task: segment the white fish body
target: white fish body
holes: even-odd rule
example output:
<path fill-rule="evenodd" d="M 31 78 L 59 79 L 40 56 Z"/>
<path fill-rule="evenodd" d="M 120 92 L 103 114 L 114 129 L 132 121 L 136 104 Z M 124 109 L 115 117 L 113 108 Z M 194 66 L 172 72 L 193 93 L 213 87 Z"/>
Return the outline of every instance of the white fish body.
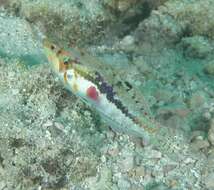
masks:
<path fill-rule="evenodd" d="M 44 47 L 46 51 L 49 62 L 52 64 L 55 71 L 59 77 L 70 91 L 78 97 L 82 99 L 85 103 L 93 107 L 99 113 L 103 120 L 107 122 L 114 131 L 125 133 L 133 136 L 142 138 L 146 141 L 149 142 L 150 132 L 156 130 L 156 126 L 147 119 L 147 117 L 143 117 L 139 119 L 129 112 L 126 108 L 122 102 L 113 90 L 111 86 L 107 84 L 99 73 L 93 73 L 89 72 L 82 64 L 81 60 L 77 60 L 72 54 L 65 51 L 50 43 L 44 43 Z"/>

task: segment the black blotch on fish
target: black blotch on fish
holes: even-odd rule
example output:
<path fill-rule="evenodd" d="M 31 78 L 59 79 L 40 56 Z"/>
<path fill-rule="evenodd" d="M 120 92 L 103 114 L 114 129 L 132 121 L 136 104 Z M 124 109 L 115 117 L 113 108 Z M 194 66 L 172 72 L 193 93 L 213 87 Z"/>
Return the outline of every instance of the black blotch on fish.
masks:
<path fill-rule="evenodd" d="M 61 54 L 62 52 L 61 48 L 59 51 L 58 49 L 57 55 Z M 53 51 L 52 47 L 51 48 Z M 54 47 L 53 46 L 53 48 L 54 48 Z"/>
<path fill-rule="evenodd" d="M 127 87 L 128 87 L 127 91 L 130 91 L 132 89 L 132 85 L 127 81 L 124 82 Z"/>
<path fill-rule="evenodd" d="M 126 116 L 134 121 L 135 117 L 128 111 L 128 108 L 123 105 L 123 104 L 119 99 L 115 98 L 116 93 L 114 92 L 113 87 L 106 82 L 105 82 L 103 77 L 97 72 L 94 74 L 96 75 L 95 80 L 95 82 L 99 89 L 101 93 L 106 94 L 107 99 L 114 104 L 117 108 L 121 110 L 123 114 L 127 115 Z M 120 85 L 122 85 L 122 84 L 119 80 Z"/>
<path fill-rule="evenodd" d="M 98 73 L 96 73 L 96 77 L 95 80 L 97 83 L 97 85 L 101 93 L 106 94 L 108 100 L 112 102 L 114 101 L 114 95 L 117 94 L 113 91 L 113 87 L 106 82 L 104 80 L 100 74 Z"/>
<path fill-rule="evenodd" d="M 53 45 L 51 45 L 50 49 L 51 47 L 51 50 L 54 50 L 56 47 Z"/>
<path fill-rule="evenodd" d="M 119 81 L 115 84 L 119 87 L 123 86 L 122 85 L 122 82 L 120 81 Z"/>

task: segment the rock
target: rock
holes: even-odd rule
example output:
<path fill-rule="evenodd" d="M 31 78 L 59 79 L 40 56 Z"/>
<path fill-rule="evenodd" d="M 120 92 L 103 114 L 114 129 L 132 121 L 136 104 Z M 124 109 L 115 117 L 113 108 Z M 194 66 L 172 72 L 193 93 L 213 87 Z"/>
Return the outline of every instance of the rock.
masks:
<path fill-rule="evenodd" d="M 211 44 L 209 43 L 208 39 L 207 39 L 202 36 L 194 36 L 192 37 L 188 37 L 182 38 L 181 45 L 183 48 L 184 54 L 189 57 L 196 58 L 205 58 L 208 54 L 212 52 L 213 48 Z"/>
<path fill-rule="evenodd" d="M 104 21 L 106 23 L 113 19 L 113 15 L 111 12 L 104 9 L 101 2 L 99 2 L 96 0 L 92 0 L 87 2 L 83 0 L 75 1 L 59 1 L 55 0 L 49 1 L 45 1 L 39 0 L 35 1 L 27 0 L 7 0 L 10 2 L 6 8 L 13 13 L 18 9 L 18 13 L 21 17 L 25 19 L 42 29 L 44 34 L 50 38 L 57 41 L 62 40 L 67 43 L 76 43 L 81 41 L 85 42 L 92 39 L 92 36 L 96 38 L 99 36 L 100 27 Z M 15 8 L 13 8 L 13 4 L 17 4 Z M 92 34 L 96 33 L 96 35 Z"/>
<path fill-rule="evenodd" d="M 118 155 L 119 151 L 118 147 L 116 146 L 108 148 L 107 153 L 109 154 L 107 155 L 113 156 L 113 157 Z"/>
<path fill-rule="evenodd" d="M 145 176 L 146 172 L 146 170 L 144 166 L 138 166 L 129 171 L 128 175 L 131 177 L 133 177 L 137 179 L 142 178 Z"/>
<path fill-rule="evenodd" d="M 206 188 L 208 188 L 210 190 L 214 189 L 214 173 L 209 173 L 211 174 L 207 174 L 209 175 L 205 177 L 204 181 Z"/>
<path fill-rule="evenodd" d="M 189 164 L 195 163 L 196 160 L 192 159 L 194 158 L 188 157 L 184 160 L 183 159 L 184 164 L 188 165 Z"/>
<path fill-rule="evenodd" d="M 198 151 L 202 149 L 205 149 L 209 147 L 210 145 L 208 141 L 207 140 L 198 139 L 194 140 L 191 144 L 191 148 L 192 146 L 193 150 Z"/>
<path fill-rule="evenodd" d="M 144 157 L 146 157 L 148 159 L 160 159 L 162 157 L 162 153 L 159 151 L 151 149 L 147 149 L 144 153 Z"/>
<path fill-rule="evenodd" d="M 166 18 L 167 16 L 161 13 L 159 12 L 161 11 L 153 11 L 150 17 L 139 24 L 134 36 L 135 36 L 135 41 L 140 44 L 140 43 L 145 44 L 146 42 L 151 43 L 156 43 L 158 38 L 161 39 L 159 42 L 163 42 L 162 41 L 163 38 L 167 38 L 166 41 L 168 41 L 170 43 L 174 42 L 179 40 L 179 39 L 182 34 L 182 26 L 181 26 L 178 24 L 172 19 Z"/>
<path fill-rule="evenodd" d="M 105 5 L 107 5 L 113 9 L 118 11 L 123 12 L 127 11 L 128 9 L 133 7 L 134 6 L 140 6 L 142 4 L 146 5 L 148 7 L 146 8 L 155 9 L 162 4 L 168 0 L 140 0 L 142 1 L 134 0 L 105 0 L 103 1 Z"/>
<path fill-rule="evenodd" d="M 214 77 L 214 60 L 211 61 L 204 66 L 204 71 L 206 74 L 213 75 Z"/>
<path fill-rule="evenodd" d="M 135 166 L 140 166 L 142 163 L 142 157 L 138 155 L 136 156 L 135 156 L 134 160 Z M 141 148 L 142 148 L 142 147 L 141 146 Z"/>
<path fill-rule="evenodd" d="M 133 168 L 134 166 L 134 158 L 132 153 L 125 152 L 127 153 L 123 154 L 122 158 L 123 159 L 119 160 L 119 166 L 122 172 L 127 172 Z"/>
<path fill-rule="evenodd" d="M 128 51 L 134 49 L 135 46 L 134 41 L 134 37 L 130 35 L 125 36 L 121 41 L 120 41 L 118 45 L 120 48 L 121 49 L 127 52 Z"/>
<path fill-rule="evenodd" d="M 179 164 L 175 163 L 170 163 L 164 166 L 163 167 L 163 172 L 165 176 L 169 175 L 167 174 L 174 170 L 177 166 Z"/>
<path fill-rule="evenodd" d="M 57 138 L 55 137 L 59 136 L 63 136 L 64 131 L 65 133 L 65 128 L 61 123 L 55 122 L 52 124 L 54 125 L 48 126 L 48 132 L 50 133 L 51 137 Z"/>
<path fill-rule="evenodd" d="M 210 120 L 212 116 L 210 112 L 207 111 L 202 114 L 204 115 L 202 115 L 205 120 Z"/>
<path fill-rule="evenodd" d="M 190 141 L 195 141 L 196 139 L 203 140 L 205 139 L 206 133 L 204 131 L 196 130 L 194 131 L 193 131 L 190 137 Z"/>
<path fill-rule="evenodd" d="M 195 93 L 194 93 L 189 101 L 189 105 L 191 109 L 197 109 L 203 105 L 206 101 L 206 94 L 205 96 L 204 92 L 197 92 Z"/>
<path fill-rule="evenodd" d="M 5 189 L 7 185 L 2 181 L 0 183 L 0 188 L 1 190 Z"/>
<path fill-rule="evenodd" d="M 43 125 L 43 127 L 47 129 L 49 127 L 53 126 L 54 124 L 52 120 L 47 120 Z"/>
<path fill-rule="evenodd" d="M 128 190 L 131 186 L 130 182 L 123 178 L 121 178 L 118 180 L 118 184 L 119 190 Z"/>
<path fill-rule="evenodd" d="M 123 12 L 128 10 L 131 6 L 133 6 L 134 3 L 135 5 L 137 1 L 135 0 L 118 0 L 120 1 L 116 0 L 104 0 L 103 2 L 105 6 L 106 6 L 110 8 L 116 10 L 114 11 L 119 11 Z"/>
<path fill-rule="evenodd" d="M 135 174 L 135 177 L 141 178 L 139 177 L 144 177 L 145 173 L 145 167 L 143 166 L 138 166 L 140 167 L 136 167 L 134 170 Z"/>
<path fill-rule="evenodd" d="M 214 149 L 210 149 L 212 150 L 209 150 L 209 154 L 207 160 L 207 165 L 208 171 L 214 171 Z"/>
<path fill-rule="evenodd" d="M 105 167 L 100 169 L 100 175 L 98 179 L 95 177 L 91 177 L 86 179 L 86 183 L 88 184 L 90 190 L 107 190 L 111 188 L 112 186 L 111 177 L 112 179 L 112 174 L 111 170 Z"/>
<path fill-rule="evenodd" d="M 214 146 L 214 120 L 213 118 L 210 122 L 210 127 L 208 133 L 208 139 L 213 146 Z"/>
<path fill-rule="evenodd" d="M 134 34 L 136 42 L 142 43 L 149 42 L 157 43 L 162 41 L 160 40 L 163 39 L 164 43 L 170 44 L 175 43 L 181 40 L 183 36 L 207 36 L 213 39 L 214 37 L 214 23 L 212 18 L 214 17 L 214 10 L 213 12 L 214 0 L 194 0 L 190 1 L 184 0 L 176 0 L 172 1 L 167 1 L 164 5 L 159 7 L 158 10 L 153 11 L 148 19 L 146 19 L 139 24 Z M 160 48 L 164 47 L 160 45 Z"/>

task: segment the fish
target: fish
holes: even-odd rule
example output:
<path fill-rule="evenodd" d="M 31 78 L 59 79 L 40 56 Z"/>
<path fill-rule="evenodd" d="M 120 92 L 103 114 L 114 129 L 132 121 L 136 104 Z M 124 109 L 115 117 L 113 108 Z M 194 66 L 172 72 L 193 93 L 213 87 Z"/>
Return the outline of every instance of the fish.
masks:
<path fill-rule="evenodd" d="M 115 83 L 117 74 L 111 74 L 114 70 L 97 58 L 84 51 L 76 49 L 72 49 L 66 50 L 60 47 L 46 39 L 43 41 L 43 45 L 46 56 L 54 71 L 68 90 L 72 92 L 75 96 L 79 98 L 93 109 L 97 111 L 104 122 L 108 124 L 112 130 L 120 133 L 124 133 L 135 137 L 144 139 L 146 142 L 150 142 L 150 136 L 156 132 L 159 127 L 156 122 L 152 119 L 148 110 L 149 107 L 140 102 L 145 102 L 141 95 L 132 107 L 132 108 L 138 110 L 134 112 L 130 110 L 127 106 L 126 100 L 137 98 L 137 94 L 132 85 L 125 81 L 126 89 L 121 88 L 117 88 L 110 83 Z M 128 93 L 126 91 L 133 91 L 132 96 L 127 98 L 120 95 Z M 139 115 L 139 110 L 143 114 Z"/>

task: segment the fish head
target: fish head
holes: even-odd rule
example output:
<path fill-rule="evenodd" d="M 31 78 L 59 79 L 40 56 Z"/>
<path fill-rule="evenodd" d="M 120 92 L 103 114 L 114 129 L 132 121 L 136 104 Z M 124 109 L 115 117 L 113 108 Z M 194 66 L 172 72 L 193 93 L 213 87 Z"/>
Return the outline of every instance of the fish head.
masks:
<path fill-rule="evenodd" d="M 53 43 L 49 42 L 48 40 L 44 40 L 43 42 L 43 46 L 48 60 L 53 67 L 55 71 L 55 72 L 60 73 L 58 72 L 63 73 L 67 70 L 71 68 L 73 64 L 72 57 L 72 56 L 69 52 L 62 49 Z"/>
<path fill-rule="evenodd" d="M 76 56 L 74 52 L 70 51 L 69 52 L 48 41 L 49 40 L 44 40 L 43 42 L 43 46 L 48 60 L 55 72 L 68 88 L 75 94 L 77 94 L 82 97 L 86 99 L 89 97 L 93 100 L 97 100 L 97 91 L 93 88 L 91 86 L 92 84 L 86 79 L 91 77 L 89 72 L 87 68 L 80 64 L 79 59 L 80 58 Z"/>

